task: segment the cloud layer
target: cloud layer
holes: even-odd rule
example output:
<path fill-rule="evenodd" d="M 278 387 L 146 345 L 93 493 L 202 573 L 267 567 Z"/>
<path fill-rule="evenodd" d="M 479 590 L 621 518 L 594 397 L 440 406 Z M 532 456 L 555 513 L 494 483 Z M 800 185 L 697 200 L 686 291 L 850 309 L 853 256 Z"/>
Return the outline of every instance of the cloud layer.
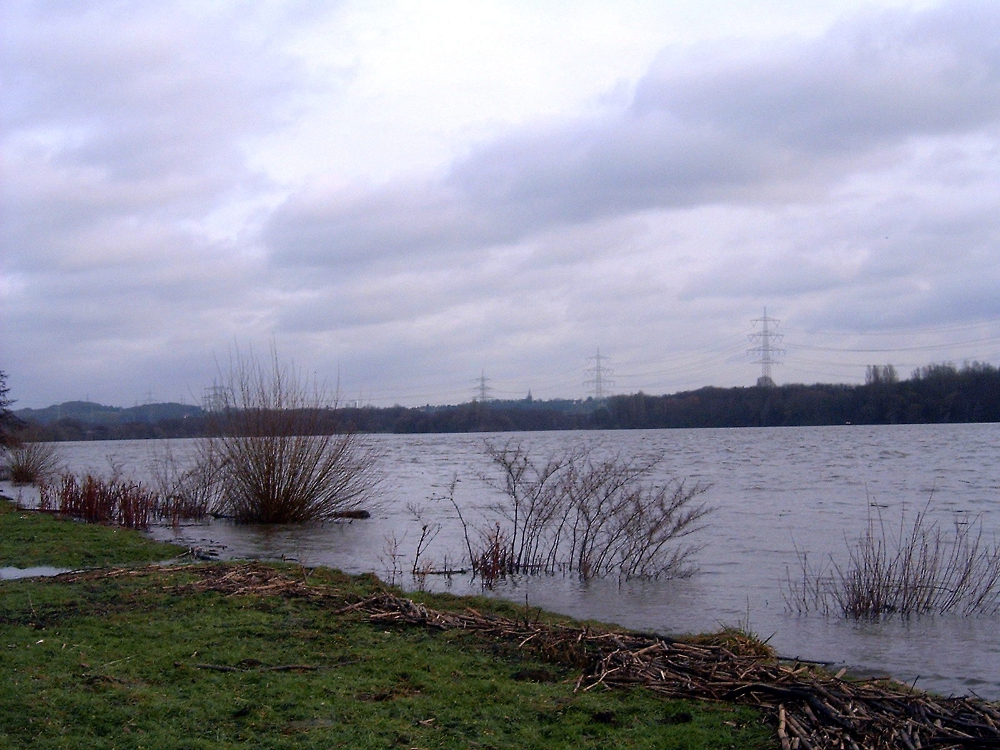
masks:
<path fill-rule="evenodd" d="M 584 396 L 584 367 L 599 347 L 615 369 L 616 391 L 667 392 L 703 385 L 747 385 L 757 378 L 747 338 L 764 307 L 782 322 L 784 357 L 778 381 L 855 381 L 869 362 L 891 362 L 903 371 L 934 360 L 1000 360 L 1000 228 L 1000 39 L 1000 5 L 964 0 L 919 8 L 895 6 L 861 12 L 814 32 L 776 37 L 668 39 L 634 80 L 623 79 L 600 97 L 568 106 L 566 71 L 559 71 L 559 109 L 483 123 L 475 101 L 456 102 L 424 80 L 430 99 L 421 120 L 393 121 L 393 100 L 374 107 L 367 39 L 379 18 L 358 20 L 355 7 L 284 3 L 212 5 L 9 2 L 3 5 L 3 191 L 2 250 L 3 340 L 0 365 L 24 406 L 85 397 L 123 405 L 143 397 L 196 400 L 215 374 L 215 361 L 236 345 L 270 346 L 321 377 L 338 378 L 344 395 L 380 403 L 458 402 L 473 397 L 474 379 L 485 371 L 500 396 Z M 410 127 L 414 157 L 395 173 L 387 153 L 402 153 Z M 438 132 L 446 144 L 432 167 L 419 152 Z M 335 133 L 355 131 L 352 140 L 324 149 L 323 122 Z M 367 134 L 350 118 L 360 111 L 378 114 Z M 451 107 L 432 125 L 436 102 Z"/>

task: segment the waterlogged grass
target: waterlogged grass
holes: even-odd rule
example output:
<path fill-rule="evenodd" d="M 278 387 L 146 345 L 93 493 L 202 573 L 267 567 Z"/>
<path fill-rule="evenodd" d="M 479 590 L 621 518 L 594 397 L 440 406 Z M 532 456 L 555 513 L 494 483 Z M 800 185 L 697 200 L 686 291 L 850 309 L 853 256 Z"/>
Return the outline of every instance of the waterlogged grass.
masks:
<path fill-rule="evenodd" d="M 372 624 L 362 613 L 337 611 L 382 586 L 374 577 L 351 577 L 331 571 L 314 571 L 307 579 L 322 598 L 289 597 L 266 592 L 224 594 L 192 585 L 204 578 L 205 567 L 158 567 L 82 577 L 0 582 L 0 747 L 37 748 L 575 748 L 775 748 L 772 732 L 750 708 L 664 700 L 643 689 L 573 693 L 577 671 L 527 659 L 510 645 L 496 643 L 470 633 Z M 458 607 L 468 602 L 452 597 L 425 597 L 435 608 Z"/>
<path fill-rule="evenodd" d="M 183 552 L 183 548 L 153 541 L 138 532 L 87 524 L 38 512 L 18 510 L 11 502 L 0 498 L 0 567 L 19 567 L 51 566 L 61 568 L 98 567 L 169 559 Z"/>

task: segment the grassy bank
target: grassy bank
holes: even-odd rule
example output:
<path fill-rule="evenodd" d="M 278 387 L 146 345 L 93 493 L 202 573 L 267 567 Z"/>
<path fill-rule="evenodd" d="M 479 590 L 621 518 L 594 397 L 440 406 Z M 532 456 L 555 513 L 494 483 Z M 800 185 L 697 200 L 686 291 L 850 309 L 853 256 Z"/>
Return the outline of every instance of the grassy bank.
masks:
<path fill-rule="evenodd" d="M 18 510 L 10 500 L 0 499 L 0 567 L 19 567 L 51 566 L 62 568 L 83 568 L 167 560 L 184 552 L 183 548 L 154 541 L 139 533 L 83 523 L 55 517 L 49 514 Z"/>
<path fill-rule="evenodd" d="M 166 567 L 153 566 L 96 570 L 49 579 L 0 582 L 0 747 L 49 748 L 327 748 L 606 747 L 651 748 L 775 748 L 772 731 L 752 709 L 703 702 L 666 700 L 643 689 L 574 691 L 579 668 L 538 661 L 512 643 L 461 630 L 438 630 L 377 623 L 351 605 L 385 588 L 376 578 L 285 566 L 216 564 Z M 0 565 L 77 567 L 165 559 L 178 551 L 135 534 L 7 509 L 0 513 Z M 517 608 L 503 601 L 427 596 L 421 598 L 439 610 L 475 609 L 517 617 Z"/>

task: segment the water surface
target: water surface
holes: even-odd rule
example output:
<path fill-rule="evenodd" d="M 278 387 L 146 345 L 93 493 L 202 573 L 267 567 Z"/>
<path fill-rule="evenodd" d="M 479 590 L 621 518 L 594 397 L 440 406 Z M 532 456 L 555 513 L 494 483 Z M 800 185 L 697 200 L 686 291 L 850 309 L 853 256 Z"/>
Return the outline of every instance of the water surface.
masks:
<path fill-rule="evenodd" d="M 931 514 L 949 529 L 953 522 L 981 518 L 987 538 L 992 544 L 1000 534 L 1000 424 L 621 431 L 482 435 L 373 436 L 382 449 L 386 480 L 381 505 L 369 520 L 301 528 L 235 527 L 223 522 L 156 531 L 156 536 L 220 552 L 223 556 L 299 559 L 304 565 L 329 565 L 349 572 L 375 572 L 388 580 L 409 567 L 421 527 L 414 515 L 442 527 L 427 555 L 439 563 L 461 563 L 465 545 L 451 504 L 435 499 L 458 477 L 456 499 L 470 514 L 485 509 L 498 498 L 479 477 L 492 469 L 482 452 L 485 439 L 498 443 L 516 439 L 540 457 L 581 442 L 599 445 L 601 450 L 636 453 L 664 452 L 661 479 L 669 475 L 711 485 L 703 499 L 716 508 L 697 540 L 704 545 L 696 560 L 701 572 L 686 580 L 617 583 L 617 580 L 582 583 L 573 577 L 547 576 L 498 586 L 496 594 L 583 618 L 674 634 L 718 629 L 722 625 L 748 626 L 784 655 L 846 665 L 858 673 L 891 675 L 946 694 L 972 693 L 1000 701 L 1000 617 L 925 616 L 900 622 L 857 623 L 815 615 L 797 616 L 784 600 L 789 575 L 797 575 L 800 552 L 807 551 L 813 561 L 832 555 L 844 560 L 846 545 L 864 530 L 870 513 L 882 513 L 886 520 L 908 517 L 931 502 Z M 75 470 L 107 471 L 112 464 L 142 477 L 168 445 L 174 456 L 182 461 L 191 453 L 192 441 L 126 441 L 61 444 L 63 459 Z M 458 593 L 480 591 L 465 577 L 429 577 L 426 584 Z M 412 585 L 408 574 L 396 582 Z"/>

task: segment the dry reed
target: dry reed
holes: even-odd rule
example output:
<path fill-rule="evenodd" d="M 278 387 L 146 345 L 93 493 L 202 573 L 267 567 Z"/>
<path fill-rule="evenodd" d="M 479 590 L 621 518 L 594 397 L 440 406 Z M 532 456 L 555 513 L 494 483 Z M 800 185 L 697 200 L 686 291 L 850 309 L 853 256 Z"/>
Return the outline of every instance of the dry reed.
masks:
<path fill-rule="evenodd" d="M 89 523 L 97 523 L 145 530 L 156 516 L 159 500 L 156 493 L 145 488 L 141 483 L 125 480 L 119 477 L 104 479 L 88 474 L 81 479 L 68 473 L 62 475 L 56 485 L 44 485 L 40 490 L 39 510 L 58 510 L 59 513 L 81 519 Z"/>
<path fill-rule="evenodd" d="M 695 699 L 742 703 L 760 707 L 772 717 L 782 750 L 797 748 L 848 748 L 855 750 L 994 748 L 1000 747 L 1000 706 L 975 698 L 936 697 L 886 679 L 846 680 L 807 663 L 780 661 L 766 644 L 737 630 L 711 637 L 677 640 L 661 636 L 528 621 L 528 617 L 511 619 L 467 609 L 461 612 L 443 612 L 385 592 L 345 607 L 339 611 L 362 610 L 381 628 L 394 624 L 440 630 L 459 629 L 515 644 L 518 648 L 550 662 L 578 668 L 576 691 L 646 688 L 668 698 Z"/>

